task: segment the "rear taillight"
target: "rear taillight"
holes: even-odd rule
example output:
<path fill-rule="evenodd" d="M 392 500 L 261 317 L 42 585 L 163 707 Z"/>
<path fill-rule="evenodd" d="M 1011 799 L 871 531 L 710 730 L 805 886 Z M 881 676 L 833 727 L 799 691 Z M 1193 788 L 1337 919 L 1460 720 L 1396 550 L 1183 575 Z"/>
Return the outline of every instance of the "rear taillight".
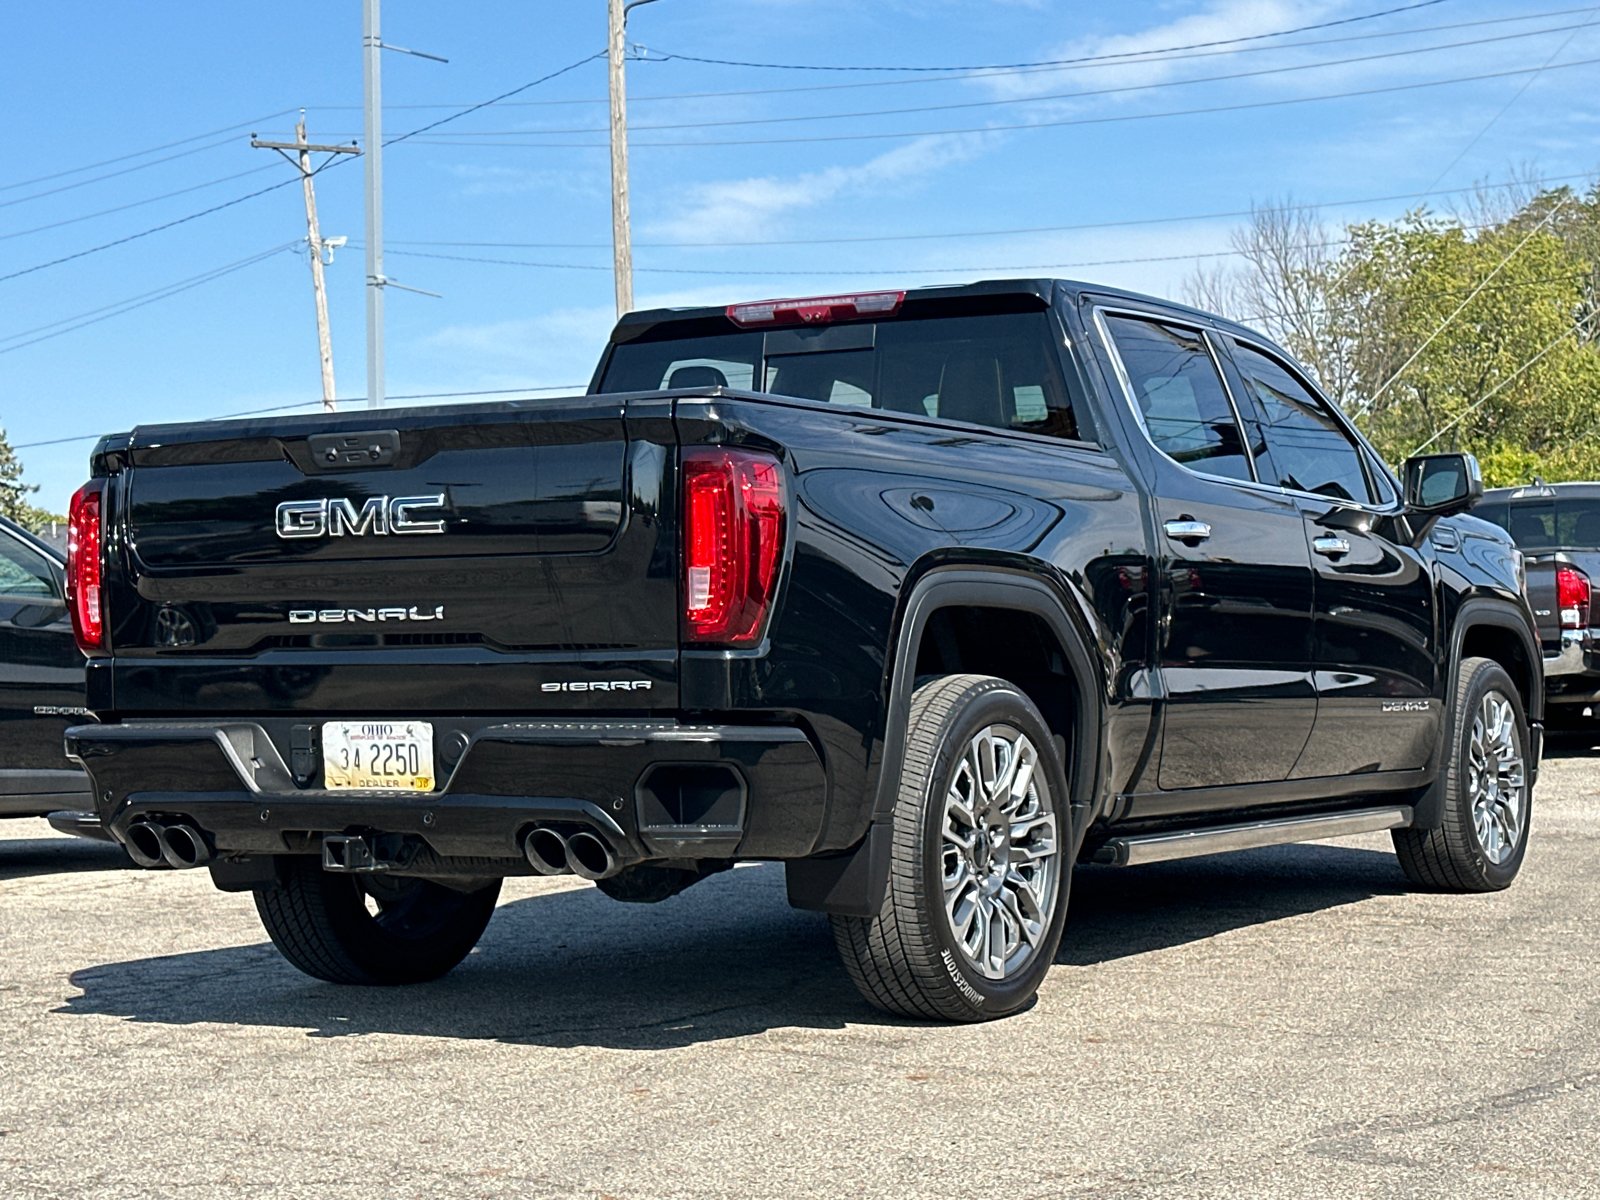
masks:
<path fill-rule="evenodd" d="M 751 646 L 760 641 L 778 582 L 785 538 L 786 498 L 781 465 L 770 456 L 741 450 L 702 449 L 685 451 L 683 469 L 685 635 L 687 640 L 735 646 Z"/>
<path fill-rule="evenodd" d="M 86 652 L 102 650 L 104 644 L 103 595 L 103 538 L 102 483 L 91 482 L 79 490 L 71 499 L 68 524 L 67 567 L 67 596 L 75 636 L 79 646 Z"/>
<path fill-rule="evenodd" d="M 1572 566 L 1558 566 L 1556 573 L 1560 626 L 1561 630 L 1587 629 L 1590 622 L 1591 586 L 1588 577 Z"/>

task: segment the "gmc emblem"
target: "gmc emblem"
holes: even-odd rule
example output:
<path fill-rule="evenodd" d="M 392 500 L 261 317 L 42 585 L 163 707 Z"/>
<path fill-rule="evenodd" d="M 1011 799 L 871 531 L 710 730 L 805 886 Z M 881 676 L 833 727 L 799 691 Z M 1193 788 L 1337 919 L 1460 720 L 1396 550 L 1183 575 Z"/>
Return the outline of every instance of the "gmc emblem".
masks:
<path fill-rule="evenodd" d="M 377 535 L 444 534 L 445 519 L 418 519 L 412 514 L 421 510 L 446 508 L 445 494 L 427 496 L 369 497 L 358 511 L 351 499 L 343 498 L 281 502 L 276 508 L 276 533 L 284 539 Z"/>

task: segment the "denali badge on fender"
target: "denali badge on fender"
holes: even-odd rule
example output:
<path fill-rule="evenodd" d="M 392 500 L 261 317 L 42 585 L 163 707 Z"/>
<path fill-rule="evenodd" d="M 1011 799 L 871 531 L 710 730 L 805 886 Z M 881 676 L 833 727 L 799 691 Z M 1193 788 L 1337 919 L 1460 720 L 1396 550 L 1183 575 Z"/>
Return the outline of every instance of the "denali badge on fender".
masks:
<path fill-rule="evenodd" d="M 447 503 L 444 493 L 429 496 L 369 497 L 358 511 L 349 498 L 291 501 L 279 503 L 276 510 L 276 533 L 284 539 L 373 535 L 441 534 L 445 532 L 444 519 L 420 520 L 411 515 L 418 510 L 443 509 Z"/>

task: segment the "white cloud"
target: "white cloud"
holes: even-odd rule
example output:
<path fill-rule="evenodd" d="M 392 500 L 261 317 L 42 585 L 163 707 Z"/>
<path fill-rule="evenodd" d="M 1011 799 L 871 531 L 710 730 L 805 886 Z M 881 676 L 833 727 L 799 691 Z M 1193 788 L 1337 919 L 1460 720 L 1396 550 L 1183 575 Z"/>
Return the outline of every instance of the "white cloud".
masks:
<path fill-rule="evenodd" d="M 1037 55 L 1039 60 L 1059 60 L 1118 55 L 1137 55 L 1165 49 L 1256 36 L 1315 22 L 1328 16 L 1336 6 L 1317 0 L 1215 0 L 1203 10 L 1136 33 L 1067 40 Z M 1025 74 L 984 76 L 984 81 L 1000 96 L 1028 96 L 1070 90 L 1133 86 L 1161 82 L 1195 70 L 1195 60 L 1179 59 L 1108 64 L 1086 69 L 1082 67 Z M 1219 58 L 1206 58 L 1199 63 L 1217 63 Z"/>
<path fill-rule="evenodd" d="M 836 166 L 788 177 L 765 176 L 700 184 L 684 189 L 678 212 L 650 225 L 650 235 L 681 241 L 736 241 L 756 238 L 773 229 L 775 219 L 788 213 L 817 206 L 840 197 L 892 194 L 950 165 L 972 159 L 994 144 L 986 135 L 924 136 L 857 166 Z"/>

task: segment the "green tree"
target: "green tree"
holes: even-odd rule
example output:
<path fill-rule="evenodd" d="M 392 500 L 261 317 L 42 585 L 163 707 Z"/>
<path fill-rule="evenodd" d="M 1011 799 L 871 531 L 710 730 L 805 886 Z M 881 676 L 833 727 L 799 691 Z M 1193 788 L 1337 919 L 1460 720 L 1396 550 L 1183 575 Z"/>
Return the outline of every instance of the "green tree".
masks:
<path fill-rule="evenodd" d="M 1422 448 L 1470 450 L 1478 455 L 1491 485 L 1524 482 L 1536 475 L 1547 479 L 1600 478 L 1600 187 L 1580 196 L 1569 189 L 1532 189 L 1511 205 L 1480 202 L 1466 215 L 1440 216 L 1420 209 L 1397 221 L 1346 225 L 1342 238 L 1330 238 L 1316 219 L 1289 204 L 1262 210 L 1233 238 L 1244 267 L 1195 278 L 1188 289 L 1195 301 L 1261 326 L 1300 358 L 1392 463 Z"/>
<path fill-rule="evenodd" d="M 0 428 L 0 514 L 35 532 L 39 532 L 53 521 L 62 522 L 66 519 L 28 502 L 26 498 L 39 490 L 37 485 L 29 485 L 22 482 L 23 467 L 7 438 L 4 428 Z"/>

